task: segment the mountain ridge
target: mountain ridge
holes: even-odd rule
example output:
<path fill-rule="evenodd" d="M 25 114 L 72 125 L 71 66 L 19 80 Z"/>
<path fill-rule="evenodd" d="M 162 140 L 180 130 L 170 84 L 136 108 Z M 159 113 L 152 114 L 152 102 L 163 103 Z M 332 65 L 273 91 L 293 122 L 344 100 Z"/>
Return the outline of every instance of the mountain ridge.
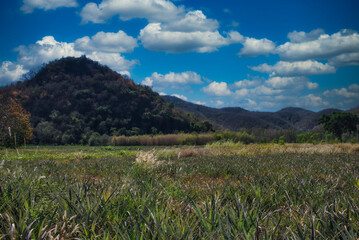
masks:
<path fill-rule="evenodd" d="M 324 114 L 330 114 L 334 112 L 340 112 L 343 110 L 335 109 L 324 109 L 318 112 L 311 111 L 303 108 L 293 107 L 287 107 L 275 112 L 264 112 L 250 111 L 239 107 L 229 108 L 213 108 L 188 102 L 173 96 L 161 96 L 169 103 L 173 103 L 175 107 L 192 113 L 210 121 L 216 126 L 224 130 L 238 131 L 244 128 L 259 128 L 290 129 L 294 129 L 298 131 L 305 131 L 312 130 L 318 126 L 318 119 Z M 358 107 L 348 111 L 359 112 Z"/>

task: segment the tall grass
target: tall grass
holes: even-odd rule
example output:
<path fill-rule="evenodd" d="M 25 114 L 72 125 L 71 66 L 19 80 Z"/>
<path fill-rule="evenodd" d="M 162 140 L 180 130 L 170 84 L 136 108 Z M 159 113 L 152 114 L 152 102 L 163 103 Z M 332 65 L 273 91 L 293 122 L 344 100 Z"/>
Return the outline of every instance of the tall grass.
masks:
<path fill-rule="evenodd" d="M 199 148 L 192 147 L 143 149 L 139 151 L 119 148 L 108 148 L 62 147 L 47 150 L 43 148 L 17 151 L 0 151 L 0 239 L 310 239 L 357 239 L 359 235 L 359 152 L 350 150 L 353 145 L 333 145 L 339 152 L 319 150 L 322 145 L 315 145 L 316 149 L 305 150 L 305 145 L 285 145 L 281 146 L 265 145 L 246 145 L 244 146 L 210 146 Z M 222 148 L 224 154 L 218 154 Z M 178 158 L 178 152 L 184 153 Z M 225 154 L 232 148 L 232 153 Z"/>

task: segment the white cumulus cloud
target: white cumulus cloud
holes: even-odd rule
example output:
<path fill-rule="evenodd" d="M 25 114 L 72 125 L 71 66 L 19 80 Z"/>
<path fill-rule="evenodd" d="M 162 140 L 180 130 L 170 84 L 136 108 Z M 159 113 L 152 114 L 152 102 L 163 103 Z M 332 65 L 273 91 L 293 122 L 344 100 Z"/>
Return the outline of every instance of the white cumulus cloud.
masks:
<path fill-rule="evenodd" d="M 161 23 L 149 23 L 145 28 L 141 30 L 139 38 L 142 44 L 146 49 L 154 51 L 162 51 L 172 53 L 178 53 L 195 51 L 196 52 L 211 52 L 215 51 L 220 47 L 239 42 L 241 41 L 242 37 L 238 32 L 229 32 L 225 38 L 217 31 L 201 31 L 187 32 L 171 31 L 167 31 L 163 29 Z"/>
<path fill-rule="evenodd" d="M 176 97 L 185 101 L 188 101 L 188 98 L 186 96 L 177 94 L 174 94 L 170 95 Z"/>
<path fill-rule="evenodd" d="M 206 102 L 196 101 L 190 101 L 193 103 L 199 105 L 206 105 Z"/>
<path fill-rule="evenodd" d="M 46 11 L 48 10 L 52 10 L 61 7 L 77 7 L 78 5 L 76 0 L 23 0 L 23 4 L 21 8 L 21 12 L 22 11 L 25 13 L 31 13 L 35 10 L 33 9 L 42 9 Z"/>
<path fill-rule="evenodd" d="M 128 60 L 126 59 L 121 55 L 117 53 L 96 52 L 90 52 L 92 53 L 87 53 L 86 56 L 91 59 L 109 67 L 113 70 L 118 72 L 122 72 L 133 68 L 138 62 L 139 61 L 133 60 Z"/>
<path fill-rule="evenodd" d="M 250 67 L 251 69 L 259 72 L 268 73 L 272 75 L 283 76 L 306 76 L 322 74 L 328 74 L 336 72 L 336 68 L 328 64 L 324 64 L 320 62 L 311 60 L 304 61 L 298 61 L 294 62 L 280 61 L 273 65 L 263 64 L 254 67 Z"/>
<path fill-rule="evenodd" d="M 318 87 L 317 83 L 310 82 L 308 78 L 304 77 L 270 77 L 265 83 L 269 86 L 276 89 L 287 89 L 291 90 L 296 89 L 310 89 L 310 90 L 314 89 Z"/>
<path fill-rule="evenodd" d="M 358 52 L 350 53 L 346 53 L 330 58 L 328 63 L 331 65 L 339 67 L 348 66 L 352 66 L 359 65 L 359 50 Z"/>
<path fill-rule="evenodd" d="M 180 85 L 193 84 L 201 84 L 203 83 L 201 79 L 202 77 L 198 74 L 194 72 L 190 71 L 185 71 L 187 72 L 177 73 L 171 72 L 167 74 L 160 74 L 156 72 L 152 73 L 151 77 L 146 77 L 144 81 L 142 81 L 143 86 L 144 85 L 158 87 L 170 85 L 170 86 L 175 87 Z"/>
<path fill-rule="evenodd" d="M 18 81 L 24 74 L 28 72 L 22 65 L 18 65 L 13 63 L 9 61 L 4 61 L 1 66 L 0 69 L 0 86 L 5 85 Z"/>
<path fill-rule="evenodd" d="M 228 96 L 232 94 L 232 93 L 228 88 L 228 86 L 226 82 L 218 82 L 214 81 L 207 86 L 202 88 L 202 90 L 206 93 L 210 95 L 217 96 Z"/>
<path fill-rule="evenodd" d="M 189 11 L 185 16 L 176 21 L 172 21 L 163 25 L 163 29 L 167 31 L 189 32 L 200 31 L 204 32 L 209 31 L 214 31 L 218 29 L 219 25 L 218 21 L 213 19 L 209 19 L 204 15 L 202 11 L 198 10 L 194 11 Z"/>
<path fill-rule="evenodd" d="M 348 87 L 349 88 L 344 88 L 338 89 L 328 90 L 323 93 L 325 97 L 335 97 L 339 96 L 347 98 L 350 98 L 359 99 L 359 85 L 357 84 L 353 84 Z"/>
<path fill-rule="evenodd" d="M 177 17 L 184 13 L 184 8 L 175 6 L 171 1 L 165 0 L 104 0 L 99 4 L 92 2 L 85 5 L 80 14 L 84 23 L 86 23 L 90 21 L 94 23 L 104 23 L 108 19 L 118 14 L 121 20 L 128 20 L 136 18 L 143 18 L 149 20 L 150 22 L 157 21 L 168 21 L 179 18 Z"/>
<path fill-rule="evenodd" d="M 318 109 L 323 108 L 321 109 L 328 107 L 329 103 L 328 101 L 323 100 L 323 98 L 319 96 L 313 94 L 309 94 L 307 95 L 301 96 L 296 103 L 293 104 L 298 107 L 302 107 L 312 109 Z"/>
<path fill-rule="evenodd" d="M 260 95 L 274 95 L 279 94 L 283 91 L 279 89 L 274 89 L 263 85 L 258 87 L 257 87 L 251 90 L 251 94 Z"/>
<path fill-rule="evenodd" d="M 269 96 L 279 94 L 283 91 L 280 89 L 275 89 L 270 87 L 264 86 L 266 85 L 262 85 L 254 88 L 243 88 L 235 91 L 235 96 L 244 98 L 242 97 L 254 96 L 258 97 L 265 96 Z"/>
<path fill-rule="evenodd" d="M 216 100 L 215 103 L 216 106 L 220 106 L 224 104 L 224 102 L 220 100 Z"/>
<path fill-rule="evenodd" d="M 308 33 L 307 33 L 303 31 L 295 31 L 288 33 L 287 37 L 289 38 L 292 43 L 300 43 L 307 42 L 315 40 L 317 40 L 320 36 L 321 35 L 325 34 L 324 30 L 322 29 L 315 29 Z"/>
<path fill-rule="evenodd" d="M 284 44 L 277 47 L 276 51 L 282 59 L 287 60 L 296 60 L 319 59 L 323 59 L 325 60 L 343 54 L 348 53 L 359 52 L 359 34 L 352 30 L 345 29 L 337 33 L 330 35 L 322 33 L 318 34 L 314 34 L 317 38 L 309 41 L 305 41 L 302 39 L 296 39 L 299 37 L 291 37 L 298 40 L 296 40 L 293 42 L 288 42 Z M 297 33 L 294 35 L 298 35 Z"/>
<path fill-rule="evenodd" d="M 214 19 L 210 19 L 200 10 L 187 10 L 182 6 L 177 6 L 168 0 L 104 0 L 99 4 L 93 3 L 89 3 L 82 9 L 81 14 L 83 22 L 86 23 L 90 21 L 96 23 L 103 23 L 108 19 L 115 15 L 119 15 L 121 20 L 127 20 L 135 18 L 143 18 L 148 20 L 149 24 L 141 30 L 138 38 L 145 49 L 153 51 L 163 51 L 169 53 L 198 52 L 200 53 L 217 51 L 220 47 L 243 41 L 243 36 L 235 31 L 223 34 L 218 31 L 219 25 L 218 21 Z M 85 45 L 89 40 L 89 38 L 82 39 Z"/>
<path fill-rule="evenodd" d="M 75 43 L 75 49 L 81 51 L 98 51 L 118 53 L 125 53 L 132 52 L 134 48 L 138 46 L 137 43 L 137 39 L 127 35 L 126 33 L 120 30 L 116 33 L 110 32 L 104 33 L 106 32 L 99 32 L 90 38 L 90 37 L 86 36 L 76 40 Z"/>
<path fill-rule="evenodd" d="M 246 88 L 242 88 L 240 89 L 235 91 L 235 95 L 239 97 L 243 97 L 241 98 L 248 96 L 250 94 L 250 90 Z"/>
<path fill-rule="evenodd" d="M 74 43 L 60 42 L 56 41 L 53 36 L 47 36 L 33 44 L 26 46 L 22 45 L 15 49 L 18 53 L 17 62 L 22 65 L 27 69 L 32 69 L 35 67 L 39 66 L 44 63 L 60 58 L 69 56 L 80 57 L 83 53 L 74 49 Z"/>
<path fill-rule="evenodd" d="M 245 88 L 258 86 L 260 83 L 260 81 L 256 80 L 250 80 L 244 79 L 246 80 L 243 80 L 239 81 L 233 83 L 234 87 L 239 88 Z"/>
<path fill-rule="evenodd" d="M 260 39 L 250 38 L 246 37 L 242 43 L 243 44 L 243 48 L 241 50 L 238 54 L 240 56 L 244 56 L 253 57 L 261 55 L 265 55 L 271 53 L 273 53 L 275 49 L 275 44 L 271 41 L 265 38 L 264 39 Z"/>

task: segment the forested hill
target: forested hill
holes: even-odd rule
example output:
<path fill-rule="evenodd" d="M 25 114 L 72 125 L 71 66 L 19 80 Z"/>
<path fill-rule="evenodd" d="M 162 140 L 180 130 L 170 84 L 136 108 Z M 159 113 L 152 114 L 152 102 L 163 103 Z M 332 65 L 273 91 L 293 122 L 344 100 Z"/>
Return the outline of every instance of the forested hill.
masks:
<path fill-rule="evenodd" d="M 317 126 L 318 126 L 318 119 L 324 114 L 330 114 L 333 112 L 339 112 L 342 110 L 334 109 L 326 109 L 319 112 L 314 112 L 300 108 L 288 107 L 276 112 L 254 112 L 239 108 L 225 108 L 217 109 L 191 103 L 182 100 L 172 96 L 165 96 L 163 97 L 168 103 L 172 103 L 176 107 L 188 112 L 190 112 L 204 119 L 210 120 L 216 127 L 233 131 L 238 131 L 244 128 L 283 129 L 295 129 L 299 131 L 306 131 L 311 130 Z M 352 112 L 358 111 L 358 108 L 352 110 Z"/>
<path fill-rule="evenodd" d="M 194 119 L 190 115 L 176 109 L 171 104 L 167 104 L 157 93 L 153 92 L 150 88 L 135 84 L 132 80 L 126 78 L 106 67 L 85 57 L 77 58 L 69 57 L 51 62 L 45 66 L 33 77 L 17 84 L 0 88 L 1 93 L 10 93 L 17 98 L 26 110 L 30 112 L 32 125 L 34 129 L 34 142 L 53 144 L 87 143 L 91 137 L 98 137 L 102 135 L 129 135 L 159 133 L 171 133 L 179 131 L 189 132 L 196 131 L 207 131 L 211 126 L 207 122 L 203 124 Z"/>

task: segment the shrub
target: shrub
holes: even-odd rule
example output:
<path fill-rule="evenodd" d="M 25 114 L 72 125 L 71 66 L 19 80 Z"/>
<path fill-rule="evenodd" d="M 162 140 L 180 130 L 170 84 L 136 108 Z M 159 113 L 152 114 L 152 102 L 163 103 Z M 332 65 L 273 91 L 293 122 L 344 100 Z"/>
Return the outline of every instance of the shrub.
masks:
<path fill-rule="evenodd" d="M 284 145 L 285 141 L 284 140 L 284 136 L 281 136 L 279 139 L 278 144 L 283 145 Z"/>

